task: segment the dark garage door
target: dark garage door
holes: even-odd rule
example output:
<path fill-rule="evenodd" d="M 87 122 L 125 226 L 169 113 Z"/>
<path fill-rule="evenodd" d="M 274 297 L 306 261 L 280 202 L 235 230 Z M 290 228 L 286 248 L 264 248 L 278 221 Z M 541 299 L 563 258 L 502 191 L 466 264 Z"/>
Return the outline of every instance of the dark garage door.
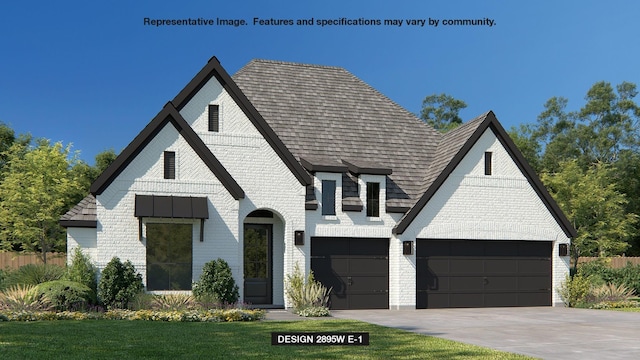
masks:
<path fill-rule="evenodd" d="M 520 306 L 551 306 L 551 242 L 531 241 L 440 240 L 417 239 L 417 308 L 487 307 Z"/>
<path fill-rule="evenodd" d="M 311 265 L 315 278 L 327 287 L 333 287 L 330 304 L 332 309 L 388 309 L 389 269 L 388 255 L 389 249 L 389 240 L 376 238 L 339 238 L 311 237 Z"/>

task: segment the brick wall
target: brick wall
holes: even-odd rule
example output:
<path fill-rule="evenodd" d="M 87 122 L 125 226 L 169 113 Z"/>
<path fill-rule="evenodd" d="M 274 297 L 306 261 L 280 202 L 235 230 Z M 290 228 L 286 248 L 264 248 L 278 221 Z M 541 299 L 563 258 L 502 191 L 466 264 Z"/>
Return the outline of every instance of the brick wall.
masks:
<path fill-rule="evenodd" d="M 564 279 L 569 270 L 569 257 L 558 257 L 558 243 L 570 243 L 567 237 L 494 134 L 488 129 L 480 138 L 423 210 L 400 238 L 410 240 L 417 238 L 446 239 L 513 240 L 552 241 L 553 245 L 552 271 L 553 303 L 558 304 L 562 302 L 555 290 Z M 484 151 L 493 151 L 493 175 L 484 175 Z M 415 278 L 403 278 L 405 288 L 414 288 Z M 409 269 L 403 273 L 408 277 L 415 264 L 405 264 Z M 412 300 L 407 297 L 404 301 Z"/>

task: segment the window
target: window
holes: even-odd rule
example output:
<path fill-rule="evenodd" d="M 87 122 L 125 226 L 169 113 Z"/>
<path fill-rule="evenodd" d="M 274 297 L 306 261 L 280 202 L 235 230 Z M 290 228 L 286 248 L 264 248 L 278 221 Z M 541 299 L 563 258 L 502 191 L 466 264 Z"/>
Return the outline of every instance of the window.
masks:
<path fill-rule="evenodd" d="M 379 207 L 380 203 L 379 198 L 380 183 L 369 183 L 368 181 L 366 191 L 366 202 L 367 200 L 366 209 L 367 217 L 379 217 Z"/>
<path fill-rule="evenodd" d="M 208 130 L 211 132 L 219 132 L 219 105 L 209 105 L 208 108 Z"/>
<path fill-rule="evenodd" d="M 191 290 L 192 276 L 192 224 L 185 224 L 150 223 L 146 225 L 147 233 L 147 247 L 146 251 L 147 275 L 147 290 Z"/>
<path fill-rule="evenodd" d="M 336 181 L 332 180 L 322 180 L 322 215 L 336 215 L 335 208 L 335 201 Z"/>
<path fill-rule="evenodd" d="M 485 152 L 485 175 L 492 175 L 492 152 Z"/>
<path fill-rule="evenodd" d="M 164 178 L 167 179 L 175 179 L 175 152 L 169 151 L 165 151 L 164 154 Z"/>

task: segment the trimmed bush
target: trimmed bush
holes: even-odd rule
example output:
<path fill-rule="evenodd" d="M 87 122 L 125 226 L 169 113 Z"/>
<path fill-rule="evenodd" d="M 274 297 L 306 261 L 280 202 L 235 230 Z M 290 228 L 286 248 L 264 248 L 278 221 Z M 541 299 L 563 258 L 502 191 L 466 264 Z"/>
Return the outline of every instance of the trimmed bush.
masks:
<path fill-rule="evenodd" d="M 91 302 L 93 297 L 91 289 L 83 284 L 76 282 L 65 280 L 55 280 L 40 284 L 35 287 L 35 293 L 38 297 L 45 298 L 52 304 L 56 311 L 64 311 L 84 309 Z"/>
<path fill-rule="evenodd" d="M 76 246 L 71 263 L 68 267 L 64 278 L 70 281 L 79 283 L 89 288 L 91 292 L 89 300 L 91 304 L 97 304 L 97 268 L 91 261 L 88 256 L 85 255 L 79 247 Z"/>
<path fill-rule="evenodd" d="M 100 281 L 98 285 L 98 296 L 101 302 L 109 309 L 125 309 L 133 298 L 144 289 L 141 275 L 136 270 L 132 263 L 128 260 L 122 263 L 118 257 L 114 257 L 105 267 L 102 271 Z"/>
<path fill-rule="evenodd" d="M 45 282 L 62 279 L 65 273 L 65 268 L 56 265 L 44 264 L 28 264 L 8 273 L 5 282 L 5 286 L 8 287 L 15 285 L 37 285 Z"/>
<path fill-rule="evenodd" d="M 199 281 L 193 284 L 193 294 L 199 301 L 214 302 L 218 301 L 222 303 L 233 304 L 237 302 L 239 297 L 239 290 L 233 278 L 231 270 L 227 262 L 219 258 L 218 259 L 210 261 L 205 264 Z"/>

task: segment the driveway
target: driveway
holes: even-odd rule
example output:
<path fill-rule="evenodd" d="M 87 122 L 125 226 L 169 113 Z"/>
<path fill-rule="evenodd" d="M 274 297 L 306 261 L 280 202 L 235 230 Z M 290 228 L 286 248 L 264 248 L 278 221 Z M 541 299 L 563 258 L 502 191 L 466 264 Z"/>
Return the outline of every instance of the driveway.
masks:
<path fill-rule="evenodd" d="M 558 307 L 531 307 L 527 308 L 436 309 L 420 310 L 333 310 L 332 314 L 335 318 L 354 319 L 385 326 L 487 347 L 495 349 L 547 359 L 640 359 L 640 313 L 630 313 L 613 311 L 578 309 Z"/>

